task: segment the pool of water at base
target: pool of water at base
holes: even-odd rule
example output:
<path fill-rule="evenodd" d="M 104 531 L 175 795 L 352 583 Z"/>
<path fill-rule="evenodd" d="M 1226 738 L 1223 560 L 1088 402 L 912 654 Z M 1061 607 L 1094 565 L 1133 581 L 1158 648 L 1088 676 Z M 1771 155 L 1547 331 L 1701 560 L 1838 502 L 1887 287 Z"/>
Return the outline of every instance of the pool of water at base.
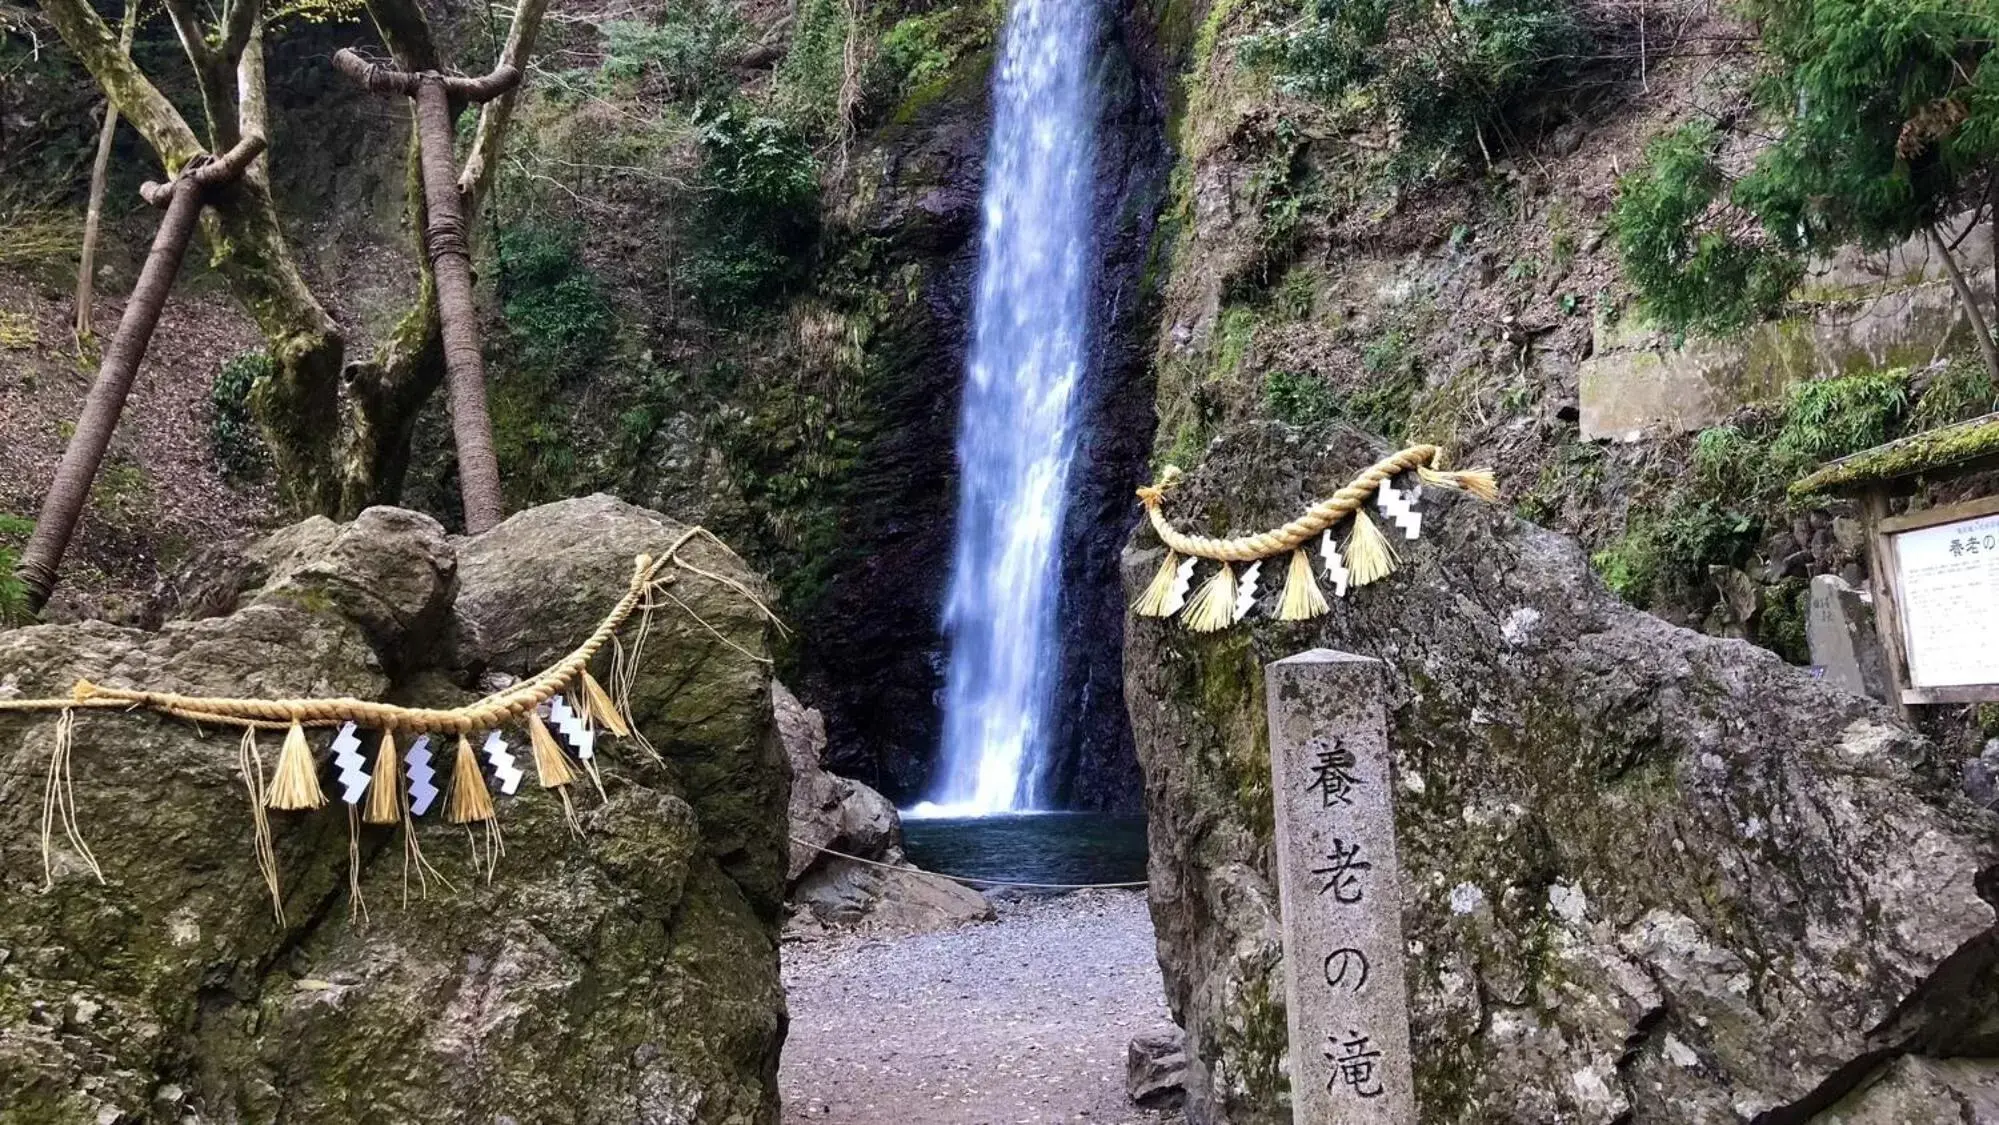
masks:
<path fill-rule="evenodd" d="M 906 818 L 903 823 L 905 849 L 911 861 L 928 870 L 972 878 L 1034 883 L 1077 884 L 1140 882 L 1146 878 L 1146 824 L 1145 817 L 1086 812 L 1056 812 L 945 818 Z"/>

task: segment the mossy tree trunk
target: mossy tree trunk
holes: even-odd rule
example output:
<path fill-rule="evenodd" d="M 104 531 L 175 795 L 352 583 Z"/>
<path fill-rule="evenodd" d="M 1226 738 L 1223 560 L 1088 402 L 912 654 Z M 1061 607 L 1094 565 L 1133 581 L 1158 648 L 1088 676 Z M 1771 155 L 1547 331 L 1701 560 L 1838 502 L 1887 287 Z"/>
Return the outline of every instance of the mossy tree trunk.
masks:
<path fill-rule="evenodd" d="M 203 223 L 219 273 L 265 337 L 273 371 L 252 390 L 251 405 L 267 440 L 285 501 L 298 509 L 350 517 L 371 504 L 394 502 L 402 493 L 415 419 L 443 381 L 445 356 L 434 278 L 426 255 L 419 255 L 423 276 L 410 313 L 369 360 L 348 365 L 345 334 L 307 284 L 291 254 L 260 158 L 237 184 L 211 194 Z M 259 0 L 230 0 L 212 25 L 192 0 L 170 0 L 166 5 L 196 78 L 207 143 L 130 58 L 87 0 L 42 0 L 43 10 L 121 115 L 143 136 L 171 177 L 203 150 L 221 151 L 233 146 L 246 130 L 268 134 Z M 442 73 L 446 68 L 424 13 L 412 0 L 369 0 L 370 15 L 404 71 Z M 477 216 L 491 184 L 515 95 L 511 92 L 484 104 L 470 159 L 456 186 L 464 216 Z M 516 7 L 501 65 L 520 69 L 531 53 L 548 0 L 529 0 Z M 413 137 L 410 170 L 417 232 L 426 230 L 419 149 Z"/>
<path fill-rule="evenodd" d="M 304 511 L 335 511 L 341 494 L 340 467 L 335 455 L 338 382 L 345 353 L 345 334 L 308 287 L 291 254 L 269 187 L 262 157 L 234 185 L 211 193 L 204 225 L 216 265 L 235 298 L 265 335 L 273 373 L 256 387 L 251 400 L 271 450 L 285 499 Z M 146 139 L 171 177 L 204 150 L 223 151 L 234 147 L 246 130 L 268 133 L 259 0 L 234 0 L 223 7 L 219 24 L 209 29 L 189 0 L 173 0 L 167 6 L 195 74 L 206 121 L 207 145 L 146 75 L 119 48 L 118 39 L 85 0 L 42 0 L 42 7 L 68 47 L 77 54 L 117 110 Z"/>

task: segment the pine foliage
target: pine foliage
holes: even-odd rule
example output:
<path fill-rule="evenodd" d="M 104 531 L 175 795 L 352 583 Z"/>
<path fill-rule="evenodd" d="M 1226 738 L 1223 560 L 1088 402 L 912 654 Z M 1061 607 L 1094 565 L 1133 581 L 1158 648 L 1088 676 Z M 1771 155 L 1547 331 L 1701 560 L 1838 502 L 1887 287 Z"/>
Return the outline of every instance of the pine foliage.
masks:
<path fill-rule="evenodd" d="M 1650 316 L 1670 328 L 1726 332 L 1779 307 L 1809 259 L 1849 245 L 1876 250 L 1896 244 L 1967 206 L 1999 162 L 1999 9 L 1994 0 L 1751 0 L 1745 11 L 1759 30 L 1760 69 L 1746 109 L 1717 125 L 1693 124 L 1654 142 L 1643 165 L 1624 179 L 1612 221 L 1627 270 Z M 1749 135 L 1772 137 L 1737 175 L 1726 155 Z"/>

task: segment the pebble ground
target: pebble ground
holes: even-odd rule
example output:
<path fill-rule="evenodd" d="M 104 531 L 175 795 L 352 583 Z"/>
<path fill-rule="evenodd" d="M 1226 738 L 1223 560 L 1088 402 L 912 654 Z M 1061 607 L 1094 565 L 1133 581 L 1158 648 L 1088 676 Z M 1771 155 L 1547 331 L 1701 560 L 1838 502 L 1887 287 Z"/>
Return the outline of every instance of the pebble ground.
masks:
<path fill-rule="evenodd" d="M 1170 1028 L 1145 901 L 1140 892 L 1083 892 L 1058 898 L 999 905 L 1000 921 L 933 934 L 890 938 L 849 935 L 790 945 L 783 954 L 792 1023 L 780 1070 L 786 1125 L 1179 1125 L 1179 1115 L 1138 1109 L 1125 1096 L 1126 1046 L 1134 1035 Z"/>

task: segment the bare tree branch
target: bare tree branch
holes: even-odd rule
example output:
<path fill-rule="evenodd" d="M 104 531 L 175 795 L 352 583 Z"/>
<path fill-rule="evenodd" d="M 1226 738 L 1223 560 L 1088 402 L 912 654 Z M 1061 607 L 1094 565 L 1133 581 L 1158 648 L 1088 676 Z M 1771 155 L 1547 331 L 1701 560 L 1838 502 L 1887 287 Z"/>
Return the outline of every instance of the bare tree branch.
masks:
<path fill-rule="evenodd" d="M 521 88 L 517 86 L 497 98 L 486 102 L 482 107 L 473 143 L 458 183 L 468 217 L 477 215 L 501 155 L 505 136 Z M 548 0 L 521 0 L 511 21 L 508 36 L 497 64 L 498 69 L 511 68 L 525 72 L 528 57 L 532 54 Z"/>

